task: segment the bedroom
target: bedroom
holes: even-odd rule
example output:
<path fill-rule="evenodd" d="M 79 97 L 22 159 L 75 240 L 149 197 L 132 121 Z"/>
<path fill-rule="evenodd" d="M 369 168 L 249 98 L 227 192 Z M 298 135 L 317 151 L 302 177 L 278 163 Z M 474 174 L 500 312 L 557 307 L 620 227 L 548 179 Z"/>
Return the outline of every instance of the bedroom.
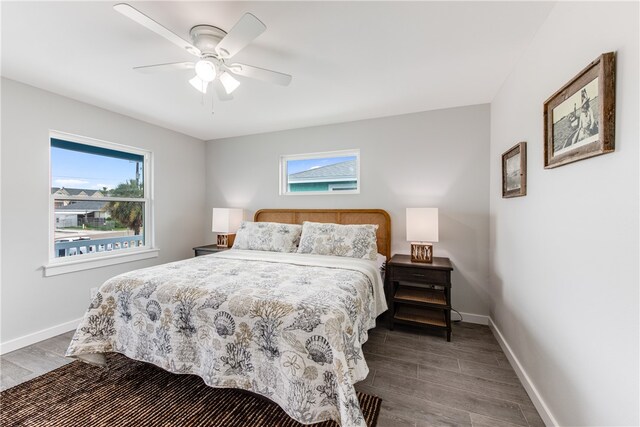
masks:
<path fill-rule="evenodd" d="M 397 354 L 364 391 L 383 398 L 377 425 L 499 425 L 544 423 L 548 425 L 639 425 L 638 176 L 639 11 L 637 2 L 422 2 L 406 3 L 134 2 L 130 4 L 187 40 L 191 26 L 206 23 L 229 31 L 247 11 L 253 14 L 268 28 L 238 55 L 237 61 L 293 75 L 288 87 L 244 79 L 227 102 L 190 87 L 190 72 L 139 74 L 132 67 L 193 59 L 190 55 L 113 9 L 114 2 L 2 2 L 1 163 L 1 342 L 3 388 L 71 362 L 45 347 L 76 329 L 91 301 L 91 291 L 118 274 L 194 257 L 194 247 L 217 242 L 212 227 L 212 208 L 241 208 L 249 222 L 260 209 L 383 209 L 390 214 L 390 254 L 408 254 L 406 208 L 439 208 L 439 240 L 433 244 L 434 255 L 451 259 L 451 302 L 466 321 L 454 324 L 450 343 L 438 335 L 398 326 L 392 332 L 380 321 L 363 356 L 374 372 L 388 356 L 367 349 L 373 345 Z M 153 171 L 147 175 L 154 208 L 145 232 L 153 246 L 108 266 L 83 262 L 52 265 L 51 131 L 132 147 L 153 154 Z M 543 103 L 592 62 L 605 52 L 616 52 L 615 151 L 601 156 L 545 170 Z M 280 156 L 359 149 L 359 194 L 280 195 Z M 476 378 L 466 362 L 483 369 L 477 340 L 490 340 L 504 358 L 486 372 L 515 376 L 537 413 L 526 414 L 518 403 L 515 417 L 459 404 L 473 399 L 513 403 L 493 396 L 494 388 L 462 395 L 460 379 Z M 527 141 L 527 195 L 515 198 L 502 198 L 502 154 L 521 141 Z M 451 371 L 436 363 L 451 359 L 459 364 Z M 408 393 L 392 382 L 394 376 L 406 380 Z M 416 374 L 397 371 L 407 364 Z M 602 302 L 616 300 L 614 311 Z"/>

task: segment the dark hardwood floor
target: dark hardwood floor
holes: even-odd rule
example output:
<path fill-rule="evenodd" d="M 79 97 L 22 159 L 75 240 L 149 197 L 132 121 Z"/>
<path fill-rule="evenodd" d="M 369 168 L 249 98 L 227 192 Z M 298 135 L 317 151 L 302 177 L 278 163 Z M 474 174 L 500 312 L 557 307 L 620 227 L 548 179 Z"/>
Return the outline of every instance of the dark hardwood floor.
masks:
<path fill-rule="evenodd" d="M 380 396 L 383 400 L 378 427 L 468 426 L 479 427 L 545 426 L 488 326 L 457 322 L 453 327 L 452 342 L 447 342 L 439 335 L 398 326 L 394 332 L 380 326 L 370 332 L 370 340 L 364 345 L 365 357 L 371 371 L 367 379 L 355 385 L 358 390 Z M 63 356 L 73 333 L 69 332 L 4 355 L 0 357 L 0 389 L 6 389 L 71 362 Z"/>
<path fill-rule="evenodd" d="M 370 340 L 364 345 L 365 357 L 370 368 L 370 374 L 366 380 L 356 385 L 357 390 L 380 396 L 383 400 L 378 427 L 464 426 L 485 427 L 530 426 L 544 426 L 543 422 L 489 328 L 485 326 L 468 323 L 454 323 L 451 343 L 445 341 L 442 334 L 416 330 L 399 326 L 393 331 L 380 327 L 370 331 Z"/>

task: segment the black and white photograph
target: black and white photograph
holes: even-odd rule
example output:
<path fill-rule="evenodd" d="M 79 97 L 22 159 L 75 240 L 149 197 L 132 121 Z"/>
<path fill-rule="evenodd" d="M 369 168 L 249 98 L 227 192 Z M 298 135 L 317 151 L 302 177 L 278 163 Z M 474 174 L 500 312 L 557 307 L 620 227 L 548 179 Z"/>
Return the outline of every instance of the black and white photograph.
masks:
<path fill-rule="evenodd" d="M 507 179 L 506 188 L 508 191 L 512 190 L 516 190 L 520 188 L 520 155 L 519 153 L 506 160 Z"/>
<path fill-rule="evenodd" d="M 601 55 L 549 98 L 544 104 L 544 167 L 548 169 L 607 153 L 613 152 L 615 148 L 615 83 L 616 55 L 614 51 Z"/>
<path fill-rule="evenodd" d="M 526 142 L 520 142 L 511 148 L 502 155 L 502 190 L 503 198 L 517 197 L 526 195 Z"/>
<path fill-rule="evenodd" d="M 553 109 L 553 133 L 554 145 L 553 149 L 555 156 L 580 147 L 598 140 L 599 135 L 598 120 L 598 78 L 596 78 L 565 101 Z"/>

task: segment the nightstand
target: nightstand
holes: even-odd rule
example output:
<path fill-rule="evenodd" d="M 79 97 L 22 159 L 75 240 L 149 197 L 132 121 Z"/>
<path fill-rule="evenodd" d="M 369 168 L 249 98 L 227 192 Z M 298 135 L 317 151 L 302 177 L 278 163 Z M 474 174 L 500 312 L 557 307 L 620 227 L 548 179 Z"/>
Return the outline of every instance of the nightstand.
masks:
<path fill-rule="evenodd" d="M 213 253 L 221 252 L 229 249 L 231 248 L 219 247 L 215 244 L 211 244 L 209 245 L 201 246 L 193 248 L 196 257 L 198 256 L 207 255 Z"/>
<path fill-rule="evenodd" d="M 438 329 L 446 331 L 447 341 L 451 339 L 451 275 L 453 268 L 449 259 L 441 257 L 434 257 L 432 263 L 412 263 L 409 255 L 394 255 L 387 264 L 386 269 L 387 280 L 385 286 L 385 291 L 390 312 L 389 325 L 392 331 L 395 323 Z"/>

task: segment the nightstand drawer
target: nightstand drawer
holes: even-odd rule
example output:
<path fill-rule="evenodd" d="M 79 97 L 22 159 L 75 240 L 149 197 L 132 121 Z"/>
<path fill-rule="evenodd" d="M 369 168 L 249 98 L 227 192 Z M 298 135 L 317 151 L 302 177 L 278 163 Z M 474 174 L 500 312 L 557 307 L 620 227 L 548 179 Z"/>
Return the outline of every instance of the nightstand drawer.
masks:
<path fill-rule="evenodd" d="M 209 255 L 216 252 L 214 252 L 205 250 L 197 250 L 196 248 L 195 252 L 195 256 L 197 257 L 200 256 Z"/>
<path fill-rule="evenodd" d="M 394 281 L 406 281 L 422 283 L 450 285 L 449 271 L 430 270 L 423 268 L 415 268 L 405 267 L 403 268 L 394 268 L 391 279 Z"/>
<path fill-rule="evenodd" d="M 196 257 L 201 256 L 207 255 L 228 250 L 231 248 L 223 247 L 219 247 L 215 244 L 210 244 L 212 245 L 207 245 L 195 247 L 193 248 Z"/>

